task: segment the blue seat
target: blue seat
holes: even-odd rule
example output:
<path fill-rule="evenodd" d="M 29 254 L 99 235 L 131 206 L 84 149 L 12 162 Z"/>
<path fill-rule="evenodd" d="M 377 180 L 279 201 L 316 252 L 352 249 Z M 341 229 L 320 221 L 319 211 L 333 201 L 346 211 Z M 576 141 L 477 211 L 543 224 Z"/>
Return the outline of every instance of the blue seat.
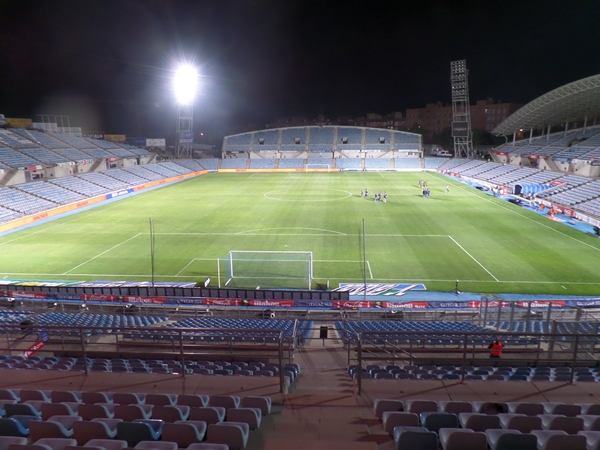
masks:
<path fill-rule="evenodd" d="M 19 419 L 19 416 L 12 416 L 14 417 L 0 419 L 0 436 L 7 436 L 28 437 L 30 433 L 28 427 L 28 419 Z M 38 421 L 39 419 L 32 416 L 25 416 L 32 419 L 29 420 L 34 420 Z M 20 416 L 21 418 L 24 416 Z"/>

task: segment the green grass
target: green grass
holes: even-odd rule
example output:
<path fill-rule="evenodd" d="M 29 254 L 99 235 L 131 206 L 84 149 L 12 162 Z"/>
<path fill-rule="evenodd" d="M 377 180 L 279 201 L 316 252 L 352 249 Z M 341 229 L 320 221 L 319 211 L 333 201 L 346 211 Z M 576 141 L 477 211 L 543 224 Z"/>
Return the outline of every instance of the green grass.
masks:
<path fill-rule="evenodd" d="M 217 259 L 225 257 L 229 250 L 313 251 L 315 285 L 324 286 L 329 279 L 331 288 L 342 282 L 362 282 L 364 277 L 362 223 L 365 219 L 367 282 L 423 282 L 429 290 L 453 291 L 458 279 L 462 291 L 490 293 L 540 293 L 570 295 L 597 295 L 600 290 L 600 240 L 436 174 L 411 173 L 247 174 L 210 174 L 108 204 L 0 238 L 0 276 L 10 278 L 76 280 L 149 280 L 151 276 L 149 218 L 153 217 L 155 238 L 155 280 L 203 282 L 208 275 L 217 282 Z M 270 267 L 271 279 L 234 280 L 236 285 L 271 287 L 294 286 L 301 281 L 277 278 L 283 274 Z M 422 178 L 428 179 L 432 193 L 429 199 L 421 198 L 418 180 Z M 373 193 L 388 191 L 388 203 L 374 203 Z M 369 188 L 370 200 L 360 199 L 360 190 Z M 449 194 L 443 193 L 447 183 L 452 187 Z M 225 277 L 225 266 L 221 263 L 221 276 Z"/>

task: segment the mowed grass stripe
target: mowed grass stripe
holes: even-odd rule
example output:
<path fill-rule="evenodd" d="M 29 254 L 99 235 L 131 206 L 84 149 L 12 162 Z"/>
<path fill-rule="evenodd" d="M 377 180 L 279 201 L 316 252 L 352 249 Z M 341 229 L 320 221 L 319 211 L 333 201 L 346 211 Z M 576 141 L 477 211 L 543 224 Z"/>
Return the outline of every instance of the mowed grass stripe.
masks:
<path fill-rule="evenodd" d="M 109 277 L 124 279 L 150 279 L 149 218 L 154 220 L 156 250 L 155 273 L 166 280 L 202 280 L 203 276 L 216 277 L 216 258 L 223 258 L 229 250 L 268 250 L 313 251 L 314 261 L 345 261 L 349 263 L 315 263 L 315 276 L 324 279 L 353 282 L 363 281 L 363 265 L 352 261 L 363 261 L 362 220 L 366 223 L 367 258 L 374 281 L 427 282 L 427 289 L 453 291 L 455 280 L 461 280 L 461 290 L 479 292 L 555 293 L 577 295 L 596 295 L 600 280 L 596 269 L 600 262 L 600 242 L 594 238 L 436 174 L 428 173 L 345 173 L 323 174 L 260 174 L 210 174 L 125 199 L 0 238 L 0 274 L 25 278 L 28 273 L 43 277 L 68 273 L 69 279 L 91 279 Z M 431 198 L 423 199 L 417 182 L 426 178 L 432 191 Z M 387 203 L 373 201 L 374 193 L 387 191 L 389 198 Z M 214 260 L 205 266 L 189 265 L 195 259 Z M 360 199 L 360 191 L 369 188 L 369 199 Z M 450 194 L 443 193 L 449 183 Z"/>

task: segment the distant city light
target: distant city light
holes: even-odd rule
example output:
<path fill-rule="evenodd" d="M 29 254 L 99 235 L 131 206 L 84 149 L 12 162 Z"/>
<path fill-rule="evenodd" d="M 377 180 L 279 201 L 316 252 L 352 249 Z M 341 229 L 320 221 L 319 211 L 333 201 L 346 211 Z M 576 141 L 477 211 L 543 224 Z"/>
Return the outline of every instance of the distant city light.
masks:
<path fill-rule="evenodd" d="M 180 66 L 176 69 L 173 84 L 176 99 L 178 104 L 185 105 L 191 104 L 195 98 L 198 86 L 198 73 L 195 67 L 186 64 Z"/>

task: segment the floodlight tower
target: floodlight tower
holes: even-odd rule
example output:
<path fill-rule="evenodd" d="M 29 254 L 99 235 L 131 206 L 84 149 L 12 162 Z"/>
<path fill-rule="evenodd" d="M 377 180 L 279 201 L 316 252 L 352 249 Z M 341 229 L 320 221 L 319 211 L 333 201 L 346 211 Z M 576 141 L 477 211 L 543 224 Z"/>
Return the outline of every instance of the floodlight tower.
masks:
<path fill-rule="evenodd" d="M 177 68 L 173 81 L 173 86 L 178 107 L 178 112 L 176 128 L 176 138 L 177 142 L 176 149 L 176 155 L 178 158 L 185 157 L 192 158 L 193 132 L 193 106 L 198 84 L 198 74 L 196 68 L 188 64 L 184 64 Z"/>
<path fill-rule="evenodd" d="M 472 131 L 469 100 L 468 77 L 468 71 L 466 65 L 466 60 L 459 60 L 450 62 L 451 73 L 452 109 L 453 114 L 452 133 L 454 141 L 454 153 L 456 157 L 463 156 L 469 157 L 473 155 Z"/>

